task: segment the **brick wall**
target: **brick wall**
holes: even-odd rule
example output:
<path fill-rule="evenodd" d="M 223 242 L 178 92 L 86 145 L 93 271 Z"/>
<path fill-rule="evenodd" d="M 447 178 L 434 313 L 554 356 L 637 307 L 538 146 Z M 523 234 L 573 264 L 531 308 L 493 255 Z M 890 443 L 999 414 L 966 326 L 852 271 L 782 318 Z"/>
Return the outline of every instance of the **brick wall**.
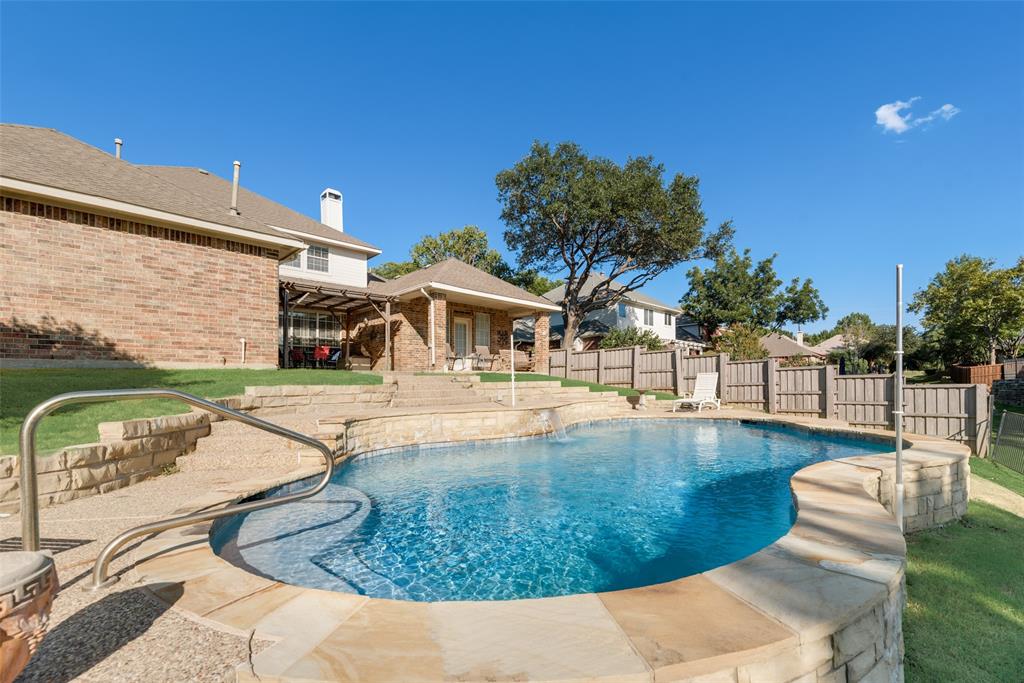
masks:
<path fill-rule="evenodd" d="M 277 365 L 277 255 L 274 249 L 3 196 L 0 205 L 0 358 L 38 365 L 88 365 L 237 366 L 241 360 L 240 337 L 247 340 L 246 365 L 256 367 Z"/>

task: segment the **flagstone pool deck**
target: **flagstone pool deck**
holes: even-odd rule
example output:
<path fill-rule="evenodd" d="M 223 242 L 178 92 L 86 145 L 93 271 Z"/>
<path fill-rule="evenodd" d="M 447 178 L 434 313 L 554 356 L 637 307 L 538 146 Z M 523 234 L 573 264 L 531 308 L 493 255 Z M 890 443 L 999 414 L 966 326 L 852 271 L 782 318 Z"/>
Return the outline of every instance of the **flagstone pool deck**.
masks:
<path fill-rule="evenodd" d="M 282 442 L 231 423 L 219 423 L 193 454 L 182 460 L 181 472 L 107 494 L 41 510 L 43 539 L 78 539 L 85 543 L 55 556 L 64 588 L 55 601 L 51 631 L 19 681 L 81 680 L 406 681 L 664 681 L 890 680 L 902 675 L 901 615 L 906 545 L 892 517 L 881 504 L 893 456 L 864 456 L 815 464 L 796 473 L 791 483 L 798 514 L 795 526 L 779 541 L 736 563 L 663 584 L 616 592 L 516 601 L 419 603 L 383 600 L 296 587 L 251 574 L 215 556 L 209 543 L 209 522 L 173 530 L 149 538 L 121 553 L 111 568 L 122 579 L 107 591 L 78 591 L 102 545 L 124 529 L 172 514 L 230 504 L 280 483 L 311 476 L 316 469 L 295 469 L 295 453 L 279 448 Z M 968 449 L 954 443 L 910 436 L 906 471 L 946 472 L 936 479 L 966 486 Z M 644 414 L 623 404 L 603 408 L 600 418 L 763 419 L 809 428 L 855 432 L 839 422 L 771 416 L 741 409 L 674 414 L 657 402 Z M 314 415 L 270 418 L 297 429 L 315 432 Z M 18 536 L 17 518 L 0 519 L 0 539 Z M 470 417 L 472 409 L 460 406 L 457 413 Z"/>

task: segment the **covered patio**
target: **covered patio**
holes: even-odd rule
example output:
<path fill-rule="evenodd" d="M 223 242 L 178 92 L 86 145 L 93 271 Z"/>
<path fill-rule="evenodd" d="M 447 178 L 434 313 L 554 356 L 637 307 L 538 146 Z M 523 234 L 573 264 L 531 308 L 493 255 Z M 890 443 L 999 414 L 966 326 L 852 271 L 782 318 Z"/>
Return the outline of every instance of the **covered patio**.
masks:
<path fill-rule="evenodd" d="M 303 366 L 352 369 L 393 369 L 392 337 L 393 325 L 392 305 L 396 297 L 353 286 L 332 285 L 294 278 L 282 278 L 279 285 L 280 307 L 279 322 L 281 344 L 279 350 L 280 367 L 286 368 Z M 374 320 L 379 324 L 380 339 L 360 339 L 357 334 L 365 325 L 367 320 Z"/>

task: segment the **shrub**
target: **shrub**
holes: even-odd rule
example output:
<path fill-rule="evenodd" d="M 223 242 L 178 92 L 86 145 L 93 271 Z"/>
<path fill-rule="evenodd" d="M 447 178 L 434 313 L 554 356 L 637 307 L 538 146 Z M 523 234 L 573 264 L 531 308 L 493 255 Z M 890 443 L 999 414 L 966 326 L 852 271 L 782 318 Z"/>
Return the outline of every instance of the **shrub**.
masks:
<path fill-rule="evenodd" d="M 632 326 L 627 328 L 614 328 L 600 341 L 599 348 L 616 348 L 636 346 L 641 346 L 652 351 L 663 349 L 664 344 L 661 338 L 652 330 L 642 330 Z"/>
<path fill-rule="evenodd" d="M 768 353 L 760 341 L 763 331 L 750 326 L 739 324 L 734 324 L 727 330 L 723 332 L 714 339 L 715 350 L 720 353 L 728 353 L 732 360 L 756 360 L 766 358 Z"/>

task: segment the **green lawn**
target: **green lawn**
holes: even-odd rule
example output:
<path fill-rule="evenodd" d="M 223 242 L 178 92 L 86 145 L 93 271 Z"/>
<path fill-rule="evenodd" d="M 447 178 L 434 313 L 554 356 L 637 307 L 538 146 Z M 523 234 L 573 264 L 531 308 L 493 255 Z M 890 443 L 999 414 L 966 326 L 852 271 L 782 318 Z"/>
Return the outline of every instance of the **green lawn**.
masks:
<path fill-rule="evenodd" d="M 101 369 L 56 369 L 14 370 L 0 370 L 0 453 L 17 454 L 18 431 L 25 416 L 37 403 L 60 393 L 92 389 L 141 388 L 172 388 L 207 398 L 215 398 L 241 394 L 247 385 L 317 384 L 379 384 L 383 379 L 378 375 L 343 371 L 306 369 L 268 370 L 223 369 L 219 370 Z M 39 426 L 37 442 L 40 453 L 49 452 L 68 445 L 92 442 L 98 439 L 97 425 L 101 422 L 188 412 L 190 408 L 184 404 L 168 400 L 142 400 L 68 406 L 45 418 Z"/>
<path fill-rule="evenodd" d="M 559 381 L 564 387 L 587 387 L 596 392 L 615 391 L 624 396 L 631 396 L 639 394 L 637 390 L 628 388 L 618 387 L 579 380 L 563 378 L 531 373 L 516 373 L 516 381 Z M 482 382 L 508 382 L 511 378 L 510 373 L 502 373 L 484 372 L 479 374 Z M 651 392 L 647 394 L 661 400 L 667 400 L 675 398 L 673 394 L 661 392 Z"/>
<path fill-rule="evenodd" d="M 906 678 L 908 682 L 961 681 L 974 683 L 1024 681 L 1024 519 L 981 502 L 971 502 L 965 518 L 942 528 L 918 533 L 908 536 L 908 604 L 904 616 L 904 634 L 906 649 Z"/>
<path fill-rule="evenodd" d="M 988 459 L 972 457 L 970 461 L 971 472 L 980 477 L 989 480 L 1015 492 L 1024 497 L 1024 475 Z"/>
<path fill-rule="evenodd" d="M 992 427 L 992 439 L 993 443 L 998 432 L 1001 421 L 1003 410 L 1011 412 L 1024 414 L 1024 407 L 1016 406 L 1008 404 L 996 402 L 994 406 L 993 422 Z"/>

